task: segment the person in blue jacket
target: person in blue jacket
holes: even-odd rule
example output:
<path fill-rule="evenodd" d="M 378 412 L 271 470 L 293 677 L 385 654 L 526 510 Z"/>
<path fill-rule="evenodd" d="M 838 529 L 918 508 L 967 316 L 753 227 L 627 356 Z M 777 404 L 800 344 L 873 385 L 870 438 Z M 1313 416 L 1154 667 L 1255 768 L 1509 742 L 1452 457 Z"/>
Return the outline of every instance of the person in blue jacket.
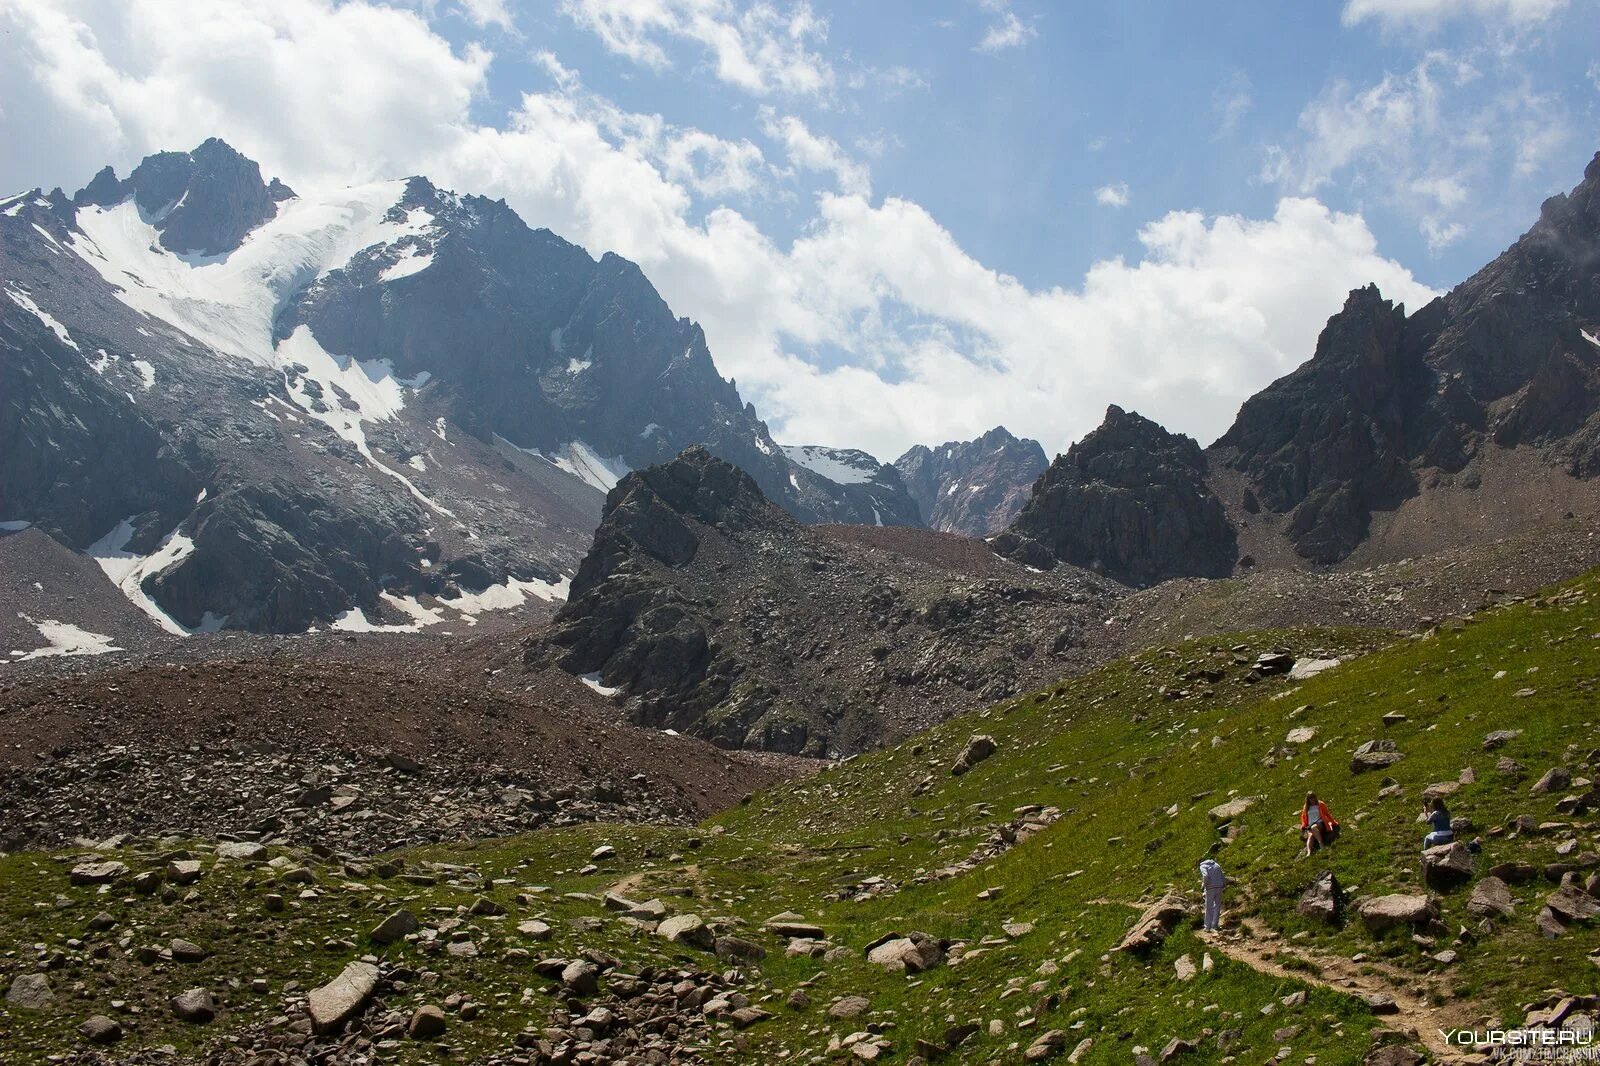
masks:
<path fill-rule="evenodd" d="M 1433 847 L 1453 842 L 1452 818 L 1442 798 L 1435 797 L 1425 808 L 1430 830 L 1425 837 L 1423 843 L 1424 850 Z"/>

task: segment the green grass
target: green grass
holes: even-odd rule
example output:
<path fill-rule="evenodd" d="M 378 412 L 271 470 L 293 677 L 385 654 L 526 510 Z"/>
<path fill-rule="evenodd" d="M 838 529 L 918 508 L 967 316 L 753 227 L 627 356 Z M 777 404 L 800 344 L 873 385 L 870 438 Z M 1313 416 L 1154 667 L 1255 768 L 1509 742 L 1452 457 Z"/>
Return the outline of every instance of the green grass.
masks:
<path fill-rule="evenodd" d="M 75 1024 L 119 998 L 142 1007 L 129 1041 L 192 1048 L 221 1028 L 264 1023 L 284 1010 L 284 983 L 316 984 L 371 947 L 364 933 L 402 900 L 424 918 L 455 912 L 488 893 L 512 912 L 498 921 L 462 915 L 484 952 L 469 961 L 400 944 L 387 953 L 441 977 L 390 1002 L 399 1010 L 461 990 L 486 1007 L 479 1020 L 453 1023 L 447 1039 L 466 1058 L 506 1049 L 510 1035 L 558 1006 L 525 959 L 598 946 L 634 966 L 680 964 L 721 969 L 710 956 L 670 946 L 562 893 L 600 892 L 626 874 L 645 877 L 633 898 L 686 887 L 693 899 L 664 896 L 670 907 L 724 920 L 770 948 L 748 993 L 775 1017 L 704 1051 L 709 1059 L 822 1062 L 830 1039 L 884 1024 L 897 1062 L 911 1056 L 916 1037 L 940 1043 L 950 1022 L 980 1021 L 963 1061 L 1014 1061 L 1037 1034 L 1052 1027 L 1095 1042 L 1081 1062 L 1127 1062 L 1138 1044 L 1158 1052 L 1170 1038 L 1240 1030 L 1231 1048 L 1256 1062 L 1278 1048 L 1274 1032 L 1296 1025 L 1291 1062 L 1358 1063 L 1385 1025 L 1354 998 L 1231 962 L 1183 926 L 1148 960 L 1109 951 L 1136 917 L 1135 904 L 1173 885 L 1193 891 L 1198 861 L 1219 838 L 1205 811 L 1233 794 L 1262 796 L 1217 856 L 1235 882 L 1228 906 L 1278 932 L 1295 951 L 1277 960 L 1314 979 L 1322 968 L 1311 957 L 1361 954 L 1403 972 L 1474 1020 L 1520 1018 L 1520 1006 L 1549 990 L 1600 991 L 1600 972 L 1586 957 L 1600 946 L 1600 931 L 1578 927 L 1556 942 L 1541 940 L 1532 923 L 1549 883 L 1514 886 L 1519 916 L 1472 943 L 1453 944 L 1462 961 L 1443 968 L 1401 932 L 1376 941 L 1356 922 L 1326 928 L 1295 913 L 1299 893 L 1325 868 L 1360 894 L 1418 890 L 1419 796 L 1426 785 L 1475 774 L 1449 801 L 1485 835 L 1479 871 L 1498 861 L 1554 862 L 1563 839 L 1596 851 L 1594 825 L 1556 812 L 1559 795 L 1531 796 L 1527 788 L 1551 765 L 1589 776 L 1600 670 L 1600 579 L 1592 574 L 1534 601 L 1500 607 L 1422 638 L 1328 629 L 1256 634 L 1164 647 L 947 723 L 903 744 L 769 791 L 697 829 L 590 826 L 407 853 L 404 861 L 471 864 L 483 882 L 421 887 L 317 864 L 319 897 L 295 904 L 269 927 L 252 919 L 270 882 L 264 870 L 212 869 L 191 904 L 69 887 L 64 856 L 0 857 L 0 982 L 54 958 L 59 1010 L 25 1018 L 0 1004 L 0 1061 L 32 1061 L 72 1043 Z M 859 949 L 886 931 L 914 929 L 966 943 L 973 950 L 959 963 L 911 979 L 867 965 Z M 1060 808 L 1060 821 L 974 871 L 946 880 L 928 875 L 963 860 L 1028 803 Z M 1249 683 L 1230 646 L 1354 658 L 1299 685 L 1279 678 Z M 166 1016 L 165 997 L 198 983 L 266 977 L 268 994 L 222 987 L 223 1016 L 211 1030 L 191 1030 Z M 851 953 L 834 962 L 788 957 L 759 924 L 783 909 L 805 913 Z M 1299 862 L 1296 814 L 1306 789 L 1315 788 L 1347 828 L 1337 846 Z M 130 948 L 183 934 L 214 951 L 203 964 L 143 966 L 115 945 L 132 930 Z M 1371 738 L 1395 739 L 1406 757 L 1387 772 L 1401 794 L 1383 796 L 1385 774 L 1350 774 L 1350 752 Z M 947 770 L 973 733 L 993 735 L 1000 750 L 961 778 Z M 1489 835 L 1487 831 L 1522 813 L 1572 828 L 1527 839 Z M 842 994 L 868 995 L 873 1013 L 851 1021 L 829 1021 L 825 1005 Z M 1448 927 L 1476 927 L 1462 889 L 1441 898 Z M 514 928 L 525 917 L 546 917 L 557 931 L 550 943 L 525 943 Z M 1215 966 L 1186 983 L 1175 977 L 1175 959 L 1211 953 Z M 874 876 L 895 889 L 857 902 L 831 897 Z M 86 934 L 87 919 L 103 907 L 121 922 L 110 934 Z M 1487 732 L 1520 728 L 1524 733 L 1491 755 L 1480 748 Z M 620 853 L 595 874 L 578 873 L 602 841 Z M 1295 725 L 1316 728 L 1313 741 L 1290 750 L 1284 736 Z M 437 1053 L 402 1042 L 392 1058 L 431 1061 Z M 804 981 L 813 1006 L 793 1012 L 783 1002 Z M 1527 768 L 1522 780 L 1495 772 L 1502 755 Z M 1304 1006 L 1282 1007 L 1281 997 L 1311 987 Z M 1015 940 L 1001 930 L 1011 921 L 1034 925 Z M 519 904 L 517 892 L 532 884 L 551 888 Z M 96 941 L 113 945 L 105 959 L 88 957 Z M 1220 1057 L 1213 1036 L 1195 1061 Z M 1383 727 L 1386 712 L 1406 714 L 1404 723 Z M 604 917 L 594 931 L 570 923 Z"/>

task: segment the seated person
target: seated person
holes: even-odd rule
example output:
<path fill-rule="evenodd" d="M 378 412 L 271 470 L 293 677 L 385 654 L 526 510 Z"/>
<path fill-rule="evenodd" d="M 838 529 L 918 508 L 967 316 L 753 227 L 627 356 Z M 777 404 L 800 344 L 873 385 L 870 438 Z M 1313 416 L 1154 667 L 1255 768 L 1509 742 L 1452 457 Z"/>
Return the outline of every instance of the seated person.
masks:
<path fill-rule="evenodd" d="M 1337 837 L 1340 826 L 1331 816 L 1326 805 L 1319 800 L 1314 793 L 1308 792 L 1300 816 L 1300 823 L 1302 835 L 1305 841 L 1305 850 L 1302 857 L 1309 857 L 1315 849 L 1325 846 Z"/>
<path fill-rule="evenodd" d="M 1425 804 L 1424 809 L 1430 829 L 1423 842 L 1424 849 L 1453 842 L 1454 838 L 1451 816 L 1444 803 L 1442 798 L 1435 798 L 1429 803 Z"/>

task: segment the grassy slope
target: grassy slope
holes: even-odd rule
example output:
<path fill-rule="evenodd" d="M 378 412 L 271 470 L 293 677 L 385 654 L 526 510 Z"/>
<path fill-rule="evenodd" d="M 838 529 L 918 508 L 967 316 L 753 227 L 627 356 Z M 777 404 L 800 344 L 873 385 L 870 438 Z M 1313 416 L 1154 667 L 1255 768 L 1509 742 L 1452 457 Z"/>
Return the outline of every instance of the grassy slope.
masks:
<path fill-rule="evenodd" d="M 1217 857 L 1240 886 L 1229 901 L 1310 952 L 1363 953 L 1401 968 L 1467 1019 L 1519 1018 L 1518 1007 L 1554 986 L 1582 993 L 1600 989 L 1600 972 L 1584 956 L 1600 944 L 1596 930 L 1576 929 L 1554 944 L 1539 939 L 1532 922 L 1548 883 L 1516 887 L 1519 915 L 1442 967 L 1402 933 L 1376 941 L 1353 922 L 1338 930 L 1311 925 L 1293 913 L 1300 891 L 1325 867 L 1363 893 L 1415 889 L 1420 790 L 1472 768 L 1477 780 L 1452 797 L 1452 810 L 1485 830 L 1521 813 L 1556 822 L 1555 796 L 1529 796 L 1528 785 L 1551 765 L 1583 773 L 1594 739 L 1593 687 L 1600 682 L 1600 577 L 1591 575 L 1537 601 L 1496 609 L 1422 640 L 1401 640 L 1298 685 L 1277 679 L 1249 685 L 1226 645 L 1351 654 L 1383 643 L 1370 632 L 1271 633 L 1160 649 L 941 726 L 911 742 L 768 792 L 697 831 L 592 826 L 405 856 L 472 865 L 480 877 L 425 888 L 318 865 L 318 898 L 299 901 L 261 870 L 212 869 L 189 904 L 68 887 L 64 857 L 21 855 L 0 860 L 0 982 L 60 952 L 55 984 L 67 1007 L 26 1020 L 0 1003 L 0 1060 L 25 1060 L 70 1042 L 72 1026 L 116 997 L 144 1006 L 133 1039 L 192 1047 L 204 1034 L 169 1021 L 160 1006 L 173 991 L 222 978 L 267 977 L 268 995 L 222 988 L 223 1024 L 262 1022 L 285 1009 L 284 982 L 320 983 L 369 945 L 363 933 L 402 897 L 420 914 L 454 915 L 483 891 L 511 907 L 506 919 L 465 918 L 484 954 L 464 961 L 402 945 L 388 952 L 443 976 L 391 1001 L 399 1009 L 463 990 L 487 1007 L 479 1020 L 455 1023 L 447 1039 L 468 1055 L 504 1049 L 510 1032 L 541 1022 L 554 1004 L 526 962 L 503 954 L 520 946 L 541 957 L 601 946 L 632 964 L 717 964 L 608 919 L 596 930 L 575 929 L 569 920 L 605 914 L 596 902 L 561 898 L 565 891 L 599 892 L 627 875 L 633 899 L 684 886 L 697 897 L 668 904 L 738 925 L 773 950 L 759 971 L 774 1018 L 707 1051 L 741 1061 L 820 1060 L 830 1037 L 889 1022 L 895 1062 L 910 1056 L 915 1036 L 940 1042 L 948 1021 L 1000 1021 L 963 1048 L 964 1061 L 1013 1061 L 1038 1031 L 1060 1027 L 1096 1041 L 1081 1062 L 1128 1062 L 1132 1047 L 1235 1028 L 1256 1059 L 1277 1048 L 1274 1031 L 1297 1024 L 1293 1061 L 1359 1062 L 1383 1022 L 1350 997 L 1315 988 L 1305 1007 L 1260 1010 L 1301 986 L 1228 961 L 1184 926 L 1149 961 L 1106 954 L 1136 916 L 1128 905 L 1173 885 L 1193 889 L 1196 863 L 1218 837 L 1205 812 L 1232 793 L 1266 797 L 1240 820 L 1244 832 Z M 881 972 L 860 960 L 787 959 L 759 922 L 785 908 L 805 913 L 854 950 L 886 931 L 920 929 L 986 949 L 915 979 Z M 102 906 L 123 923 L 98 939 L 139 945 L 182 934 L 214 950 L 204 964 L 141 966 L 116 947 L 101 961 L 68 944 Z M 1066 812 L 1059 822 L 971 874 L 917 884 L 919 875 L 962 860 L 1023 804 L 1054 805 Z M 1318 791 L 1350 829 L 1329 853 L 1298 863 L 1292 821 L 1308 786 Z M 1545 864 L 1569 836 L 1594 851 L 1594 830 L 1579 828 L 1521 840 L 1487 836 L 1479 868 L 1510 858 Z M 1381 774 L 1351 775 L 1348 756 L 1360 742 L 1393 738 L 1407 757 L 1389 771 L 1404 795 L 1380 799 Z M 995 736 L 999 752 L 959 779 L 947 768 L 974 732 Z M 822 1011 L 835 995 L 869 996 L 874 1013 L 854 1021 L 829 1021 Z M 823 898 L 874 875 L 899 889 L 855 903 Z M 519 918 L 550 917 L 558 932 L 550 944 L 526 944 L 514 930 Z M 1175 979 L 1173 961 L 1212 952 L 1217 968 L 1186 984 Z M 591 875 L 578 872 L 597 843 L 614 844 L 619 857 Z M 1445 922 L 1470 926 L 1464 889 L 1443 898 Z M 1493 755 L 1480 750 L 1484 734 L 1509 727 L 1525 732 Z M 273 889 L 292 898 L 287 916 L 267 918 L 259 899 Z M 1316 728 L 1314 741 L 1288 754 L 1283 735 L 1298 724 Z M 1520 782 L 1494 772 L 1499 756 L 1517 758 L 1530 772 Z M 792 1012 L 784 997 L 807 980 L 814 1006 Z M 1226 672 L 1215 684 L 1183 676 L 1213 665 Z M 515 893 L 533 883 L 553 890 L 519 905 Z M 1001 931 L 1006 922 L 1034 923 L 1014 940 Z M 1385 730 L 1379 717 L 1394 710 L 1408 720 Z M 431 1057 L 420 1048 L 400 1047 L 400 1059 Z"/>

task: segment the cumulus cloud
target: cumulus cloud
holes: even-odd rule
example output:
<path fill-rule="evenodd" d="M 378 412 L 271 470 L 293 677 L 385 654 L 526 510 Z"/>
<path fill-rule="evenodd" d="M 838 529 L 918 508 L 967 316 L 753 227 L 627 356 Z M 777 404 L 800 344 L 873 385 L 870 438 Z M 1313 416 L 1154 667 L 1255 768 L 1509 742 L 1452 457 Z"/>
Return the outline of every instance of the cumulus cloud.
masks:
<path fill-rule="evenodd" d="M 667 70 L 674 65 L 665 42 L 674 41 L 697 46 L 708 58 L 717 79 L 753 94 L 823 95 L 832 89 L 837 78 L 832 66 L 814 47 L 826 39 L 827 23 L 804 2 L 782 5 L 766 0 L 741 6 L 732 0 L 564 0 L 563 9 L 577 24 L 596 34 L 608 50 L 654 70 Z"/>
<path fill-rule="evenodd" d="M 1095 193 L 1096 202 L 1101 205 L 1116 208 L 1126 207 L 1130 199 L 1130 189 L 1125 181 L 1099 187 Z"/>
<path fill-rule="evenodd" d="M 841 192 L 865 197 L 870 196 L 870 169 L 850 158 L 833 138 L 813 133 L 801 118 L 789 115 L 779 116 L 770 109 L 763 109 L 761 116 L 763 130 L 766 135 L 782 143 L 792 166 L 798 169 L 833 174 Z"/>
<path fill-rule="evenodd" d="M 1348 0 L 1342 12 L 1342 21 L 1349 26 L 1370 20 L 1394 27 L 1432 29 L 1453 18 L 1465 18 L 1506 23 L 1515 26 L 1527 26 L 1547 20 L 1568 6 L 1568 0 Z"/>
<path fill-rule="evenodd" d="M 977 260 L 924 207 L 903 198 L 869 201 L 864 184 L 831 168 L 840 190 L 821 194 L 799 240 L 779 243 L 722 197 L 769 173 L 756 148 L 622 108 L 585 89 L 577 73 L 544 56 L 553 87 L 521 96 L 506 119 L 489 126 L 470 117 L 490 59 L 480 51 L 451 49 L 418 14 L 328 0 L 284 0 L 275 6 L 207 4 L 175 22 L 164 0 L 81 1 L 49 10 L 0 0 L 18 62 L 0 74 L 7 101 L 0 134 L 21 151 L 0 161 L 11 178 L 32 158 L 86 177 L 102 161 L 225 134 L 293 184 L 426 173 L 445 186 L 505 198 L 526 218 L 599 252 L 612 249 L 640 263 L 676 311 L 704 324 L 716 359 L 784 439 L 855 445 L 890 458 L 911 443 L 977 434 L 1000 422 L 1058 449 L 1096 424 L 1107 402 L 1130 406 L 1205 440 L 1220 433 L 1244 397 L 1309 356 L 1319 329 L 1351 288 L 1376 280 L 1385 293 L 1413 305 L 1433 295 L 1403 268 L 1380 255 L 1366 223 L 1302 195 L 1285 196 L 1265 220 L 1174 211 L 1143 226 L 1138 260 L 1103 260 L 1069 285 L 1034 288 Z M 830 161 L 825 137 L 770 116 L 792 165 L 806 152 L 819 167 Z"/>
<path fill-rule="evenodd" d="M 994 18 L 987 27 L 983 36 L 976 47 L 978 51 L 991 54 L 1024 45 L 1037 36 L 1037 30 L 1031 21 L 1024 21 L 1011 9 L 1010 0 L 979 0 L 980 6 Z"/>

